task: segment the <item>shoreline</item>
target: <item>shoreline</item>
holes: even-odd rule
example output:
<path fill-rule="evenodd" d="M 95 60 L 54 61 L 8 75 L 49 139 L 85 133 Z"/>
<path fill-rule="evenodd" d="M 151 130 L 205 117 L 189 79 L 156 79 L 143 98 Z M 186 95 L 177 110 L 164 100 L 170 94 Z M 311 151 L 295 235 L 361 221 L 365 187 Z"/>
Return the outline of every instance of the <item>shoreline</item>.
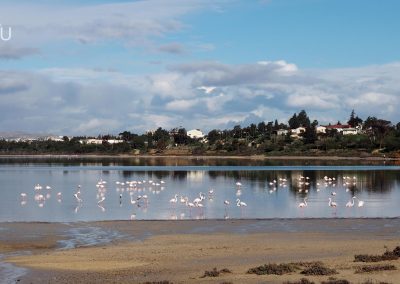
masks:
<path fill-rule="evenodd" d="M 393 249 L 400 244 L 400 218 L 367 219 L 356 218 L 354 219 L 226 220 L 145 221 L 114 221 L 63 223 L 0 223 L 0 254 L 24 252 L 30 252 L 24 255 L 8 256 L 4 261 L 11 264 L 18 269 L 23 268 L 28 270 L 26 274 L 14 280 L 20 283 L 91 283 L 95 282 L 142 283 L 149 281 L 169 281 L 173 283 L 220 283 L 224 282 L 239 283 L 282 283 L 286 281 L 298 281 L 305 276 L 298 271 L 282 275 L 256 275 L 247 273 L 247 269 L 268 263 L 286 263 L 302 261 L 321 261 L 326 266 L 337 270 L 339 274 L 333 275 L 338 279 L 346 279 L 352 283 L 362 283 L 368 279 L 396 283 L 400 282 L 400 270 L 375 272 L 366 274 L 354 274 L 356 267 L 370 263 L 354 263 L 354 254 L 382 254 L 386 248 Z M 215 277 L 201 278 L 205 271 L 215 268 L 221 269 L 226 268 L 233 272 Z M 317 283 L 328 280 L 328 276 L 307 276 L 306 278 Z M 400 260 L 384 261 L 400 269 Z M 63 249 L 59 246 L 66 241 L 74 245 Z M 111 234 L 115 237 L 101 242 Z"/>
<path fill-rule="evenodd" d="M 97 154 L 91 155 L 83 154 L 85 155 L 57 154 L 49 154 L 27 155 L 23 155 L 17 154 L 15 155 L 0 155 L 0 159 L 3 158 L 25 158 L 29 159 L 42 158 L 56 158 L 79 159 L 101 158 L 112 159 L 131 159 L 135 158 L 144 159 L 150 159 L 159 158 L 163 159 L 168 158 L 178 158 L 191 160 L 202 159 L 228 159 L 251 160 L 330 160 L 334 161 L 341 160 L 352 160 L 356 161 L 360 160 L 365 161 L 396 161 L 400 160 L 400 158 L 368 156 L 366 157 L 342 156 L 283 156 L 265 156 L 261 155 L 243 156 L 216 156 L 214 155 L 210 156 L 204 155 L 198 156 L 176 155 L 107 155 Z"/>

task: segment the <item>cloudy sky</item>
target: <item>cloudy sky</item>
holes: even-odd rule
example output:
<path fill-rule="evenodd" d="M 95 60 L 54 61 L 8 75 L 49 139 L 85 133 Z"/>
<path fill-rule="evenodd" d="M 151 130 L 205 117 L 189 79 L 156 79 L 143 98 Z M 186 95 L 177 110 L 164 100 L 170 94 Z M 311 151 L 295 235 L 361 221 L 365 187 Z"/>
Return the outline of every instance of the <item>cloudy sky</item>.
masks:
<path fill-rule="evenodd" d="M 200 128 L 207 132 L 214 128 L 222 129 L 236 125 L 277 119 L 285 123 L 293 113 L 305 109 L 312 119 L 317 119 L 321 124 L 347 120 L 352 108 L 362 118 L 372 115 L 397 123 L 400 119 L 400 6 L 400 0 L 358 0 L 167 0 L 129 1 L 95 0 L 91 1 L 67 0 L 52 1 L 48 0 L 28 1 L 2 0 L 0 4 L 0 25 L 5 39 L 11 26 L 13 36 L 7 41 L 0 40 L 0 131 L 22 131 L 72 135 L 110 133 L 118 134 L 122 129 L 141 133 L 159 126 L 169 129 L 175 127 Z"/>

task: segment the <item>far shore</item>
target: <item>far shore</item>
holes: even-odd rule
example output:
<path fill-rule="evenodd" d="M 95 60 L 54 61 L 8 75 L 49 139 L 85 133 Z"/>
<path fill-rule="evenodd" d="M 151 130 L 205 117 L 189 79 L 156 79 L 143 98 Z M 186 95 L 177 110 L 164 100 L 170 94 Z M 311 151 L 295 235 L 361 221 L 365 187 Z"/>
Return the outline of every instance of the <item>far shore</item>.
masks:
<path fill-rule="evenodd" d="M 355 156 L 295 156 L 291 155 L 287 156 L 266 156 L 262 155 L 240 156 L 234 156 L 230 155 L 226 156 L 218 155 L 219 156 L 214 155 L 210 156 L 206 155 L 199 156 L 185 155 L 130 155 L 126 154 L 116 155 L 109 155 L 95 154 L 91 155 L 85 154 L 81 155 L 77 154 L 48 154 L 26 155 L 15 154 L 17 155 L 0 155 L 0 158 L 26 158 L 30 159 L 53 158 L 80 159 L 100 158 L 111 159 L 131 159 L 135 158 L 146 159 L 163 159 L 174 158 L 194 160 L 199 159 L 227 159 L 250 160 L 330 160 L 334 161 L 341 160 L 366 161 L 399 161 L 400 157 L 396 158 L 392 157 L 372 156 L 361 157 Z"/>

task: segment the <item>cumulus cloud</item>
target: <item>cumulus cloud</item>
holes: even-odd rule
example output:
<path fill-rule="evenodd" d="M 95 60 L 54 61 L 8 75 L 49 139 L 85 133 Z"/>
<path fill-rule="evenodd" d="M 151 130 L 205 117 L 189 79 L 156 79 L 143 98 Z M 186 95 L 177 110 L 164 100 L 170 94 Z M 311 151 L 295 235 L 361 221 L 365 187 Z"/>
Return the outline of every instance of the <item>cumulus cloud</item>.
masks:
<path fill-rule="evenodd" d="M 194 0 L 190 1 L 180 0 L 151 0 L 147 1 L 138 1 L 77 5 L 71 4 L 47 3 L 18 5 L 7 3 L 3 4 L 0 13 L 2 21 L 15 29 L 13 40 L 22 43 L 31 44 L 64 40 L 74 40 L 83 44 L 107 41 L 119 41 L 130 45 L 149 46 L 155 38 L 162 37 L 169 33 L 180 31 L 187 27 L 178 18 L 189 13 L 214 6 L 213 1 L 205 0 Z M 165 50 L 173 51 L 173 46 L 164 46 Z M 22 8 L 24 17 L 20 17 Z M 177 51 L 177 45 L 174 50 Z"/>
<path fill-rule="evenodd" d="M 399 119 L 400 99 L 400 63 L 355 68 L 311 70 L 298 69 L 294 63 L 272 62 L 254 63 L 234 65 L 215 62 L 196 62 L 169 67 L 166 71 L 155 74 L 134 75 L 106 69 L 45 69 L 34 72 L 0 72 L 0 128 L 4 130 L 23 130 L 31 132 L 50 132 L 60 134 L 81 134 L 118 133 L 123 130 L 142 132 L 159 126 L 169 128 L 180 126 L 188 128 L 201 128 L 206 131 L 216 128 L 226 128 L 234 125 L 277 119 L 284 123 L 295 112 L 306 109 L 312 119 L 317 119 L 321 123 L 346 121 L 352 109 L 363 118 L 371 114 L 397 123 Z M 217 78 L 212 78 L 207 73 L 218 73 Z"/>

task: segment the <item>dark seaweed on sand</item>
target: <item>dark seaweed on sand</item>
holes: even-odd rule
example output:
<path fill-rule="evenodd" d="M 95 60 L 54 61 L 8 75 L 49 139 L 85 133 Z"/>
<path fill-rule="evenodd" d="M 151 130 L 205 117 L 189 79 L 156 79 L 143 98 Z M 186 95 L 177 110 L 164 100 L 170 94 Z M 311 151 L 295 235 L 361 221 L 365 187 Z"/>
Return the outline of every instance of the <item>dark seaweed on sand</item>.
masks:
<path fill-rule="evenodd" d="M 396 266 L 387 264 L 388 265 L 368 265 L 357 267 L 355 273 L 364 273 L 380 271 L 395 270 L 397 270 Z"/>
<path fill-rule="evenodd" d="M 321 263 L 316 263 L 311 266 L 303 270 L 301 273 L 305 275 L 331 275 L 339 273 L 334 269 L 329 268 L 325 266 Z"/>
<path fill-rule="evenodd" d="M 251 268 L 246 272 L 249 274 L 254 274 L 261 275 L 270 274 L 281 275 L 289 273 L 294 272 L 298 269 L 295 265 L 291 264 L 277 264 L 273 263 L 271 264 L 267 264 L 253 268 Z"/>

